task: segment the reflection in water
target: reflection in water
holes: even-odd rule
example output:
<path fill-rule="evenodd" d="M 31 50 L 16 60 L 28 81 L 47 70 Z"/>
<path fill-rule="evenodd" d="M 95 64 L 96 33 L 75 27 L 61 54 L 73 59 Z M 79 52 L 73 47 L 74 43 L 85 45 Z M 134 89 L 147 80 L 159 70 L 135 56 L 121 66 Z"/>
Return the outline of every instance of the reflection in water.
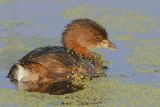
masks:
<path fill-rule="evenodd" d="M 74 81 L 75 82 L 74 80 L 69 80 L 71 81 L 65 81 L 50 83 L 40 83 L 42 84 L 34 83 L 26 82 L 10 81 L 15 85 L 16 85 L 19 91 L 37 92 L 42 93 L 47 93 L 57 95 L 69 93 L 71 93 L 84 89 L 84 87 L 85 83 L 82 83 L 86 81 L 85 80 L 81 80 L 81 84 L 80 81 L 77 85 L 77 82 L 75 85 Z M 89 77 L 89 81 L 90 80 L 94 77 L 95 78 L 103 76 L 107 76 L 106 75 L 105 73 L 108 68 L 107 66 L 103 66 L 103 68 L 102 66 L 103 72 L 101 72 L 101 74 L 94 75 L 93 77 Z M 88 77 L 84 78 L 87 80 L 88 80 Z"/>
<path fill-rule="evenodd" d="M 83 85 L 73 85 L 71 82 L 65 81 L 61 82 L 52 83 L 40 84 L 33 83 L 23 82 L 17 82 L 16 84 L 18 88 L 18 90 L 22 91 L 37 92 L 42 93 L 57 94 L 57 95 L 61 94 L 70 93 L 83 89 Z"/>

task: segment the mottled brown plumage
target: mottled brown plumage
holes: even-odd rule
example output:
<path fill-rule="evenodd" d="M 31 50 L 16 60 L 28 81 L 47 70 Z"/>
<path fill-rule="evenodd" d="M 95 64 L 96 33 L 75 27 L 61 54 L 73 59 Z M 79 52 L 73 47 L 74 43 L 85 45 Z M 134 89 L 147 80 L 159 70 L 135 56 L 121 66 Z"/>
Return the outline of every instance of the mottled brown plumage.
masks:
<path fill-rule="evenodd" d="M 34 83 L 38 84 L 55 83 L 67 81 L 69 80 L 68 75 L 70 75 L 74 73 L 80 73 L 84 75 L 94 76 L 101 66 L 97 59 L 96 54 L 93 53 L 88 50 L 92 48 L 102 47 L 115 49 L 116 48 L 114 44 L 109 41 L 107 31 L 106 33 L 105 29 L 94 21 L 89 19 L 78 19 L 71 22 L 71 23 L 67 25 L 62 35 L 62 42 L 64 46 L 65 47 L 58 47 L 60 46 L 52 47 L 51 46 L 45 47 L 41 47 L 33 50 L 26 55 L 21 59 L 20 59 L 18 63 L 12 66 L 8 76 L 13 80 L 24 82 Z M 31 90 L 34 87 L 30 87 Z"/>

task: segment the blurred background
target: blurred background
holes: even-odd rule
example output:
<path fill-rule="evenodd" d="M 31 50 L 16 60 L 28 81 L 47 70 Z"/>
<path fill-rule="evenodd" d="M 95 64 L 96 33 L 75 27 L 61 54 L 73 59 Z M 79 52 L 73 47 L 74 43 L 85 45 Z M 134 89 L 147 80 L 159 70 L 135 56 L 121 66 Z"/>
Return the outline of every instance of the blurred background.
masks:
<path fill-rule="evenodd" d="M 0 0 L 0 96 L 0 106 L 5 107 L 18 107 L 26 106 L 28 107 L 32 106 L 36 107 L 65 106 L 84 106 L 127 107 L 160 107 L 160 58 L 159 60 L 160 52 L 160 5 L 160 0 L 133 0 L 135 1 L 123 0 L 119 1 L 115 0 L 83 0 L 79 1 L 73 0 Z M 65 95 L 57 96 L 52 95 L 35 93 L 19 92 L 16 86 L 9 81 L 6 77 L 11 65 L 15 63 L 28 52 L 37 47 L 52 45 L 50 46 L 62 45 L 61 40 L 61 36 L 65 26 L 73 20 L 79 18 L 89 18 L 94 20 L 104 26 L 109 34 L 109 38 L 117 45 L 118 49 L 117 51 L 102 49 L 97 49 L 96 51 L 100 52 L 107 62 L 108 70 L 106 70 L 107 77 L 96 78 L 88 83 L 86 83 L 86 88 L 78 92 Z"/>

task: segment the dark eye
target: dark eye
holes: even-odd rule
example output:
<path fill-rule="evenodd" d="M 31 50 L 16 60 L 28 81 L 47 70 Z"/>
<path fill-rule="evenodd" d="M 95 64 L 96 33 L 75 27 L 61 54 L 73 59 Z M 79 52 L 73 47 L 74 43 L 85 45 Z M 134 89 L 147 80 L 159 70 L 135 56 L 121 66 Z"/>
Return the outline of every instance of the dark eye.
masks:
<path fill-rule="evenodd" d="M 97 36 L 96 39 L 100 41 L 102 40 L 101 36 Z"/>

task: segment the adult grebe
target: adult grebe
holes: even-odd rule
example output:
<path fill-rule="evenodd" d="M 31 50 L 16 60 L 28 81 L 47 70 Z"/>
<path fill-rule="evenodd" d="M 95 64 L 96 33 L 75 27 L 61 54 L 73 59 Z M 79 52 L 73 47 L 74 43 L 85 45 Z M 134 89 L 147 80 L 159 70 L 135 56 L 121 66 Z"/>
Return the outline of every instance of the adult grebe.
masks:
<path fill-rule="evenodd" d="M 68 24 L 65 29 L 62 36 L 62 42 L 64 46 L 64 47 L 57 46 L 53 47 L 50 46 L 37 48 L 33 50 L 26 55 L 21 59 L 20 59 L 18 63 L 13 65 L 10 70 L 8 77 L 12 80 L 41 84 L 42 83 L 54 83 L 68 80 L 68 75 L 75 73 L 79 73 L 92 76 L 93 75 L 98 71 L 101 66 L 101 64 L 99 63 L 97 55 L 89 50 L 91 48 L 96 48 L 101 47 L 113 49 L 116 49 L 116 46 L 108 39 L 108 35 L 105 29 L 94 21 L 89 19 L 77 19 Z"/>

